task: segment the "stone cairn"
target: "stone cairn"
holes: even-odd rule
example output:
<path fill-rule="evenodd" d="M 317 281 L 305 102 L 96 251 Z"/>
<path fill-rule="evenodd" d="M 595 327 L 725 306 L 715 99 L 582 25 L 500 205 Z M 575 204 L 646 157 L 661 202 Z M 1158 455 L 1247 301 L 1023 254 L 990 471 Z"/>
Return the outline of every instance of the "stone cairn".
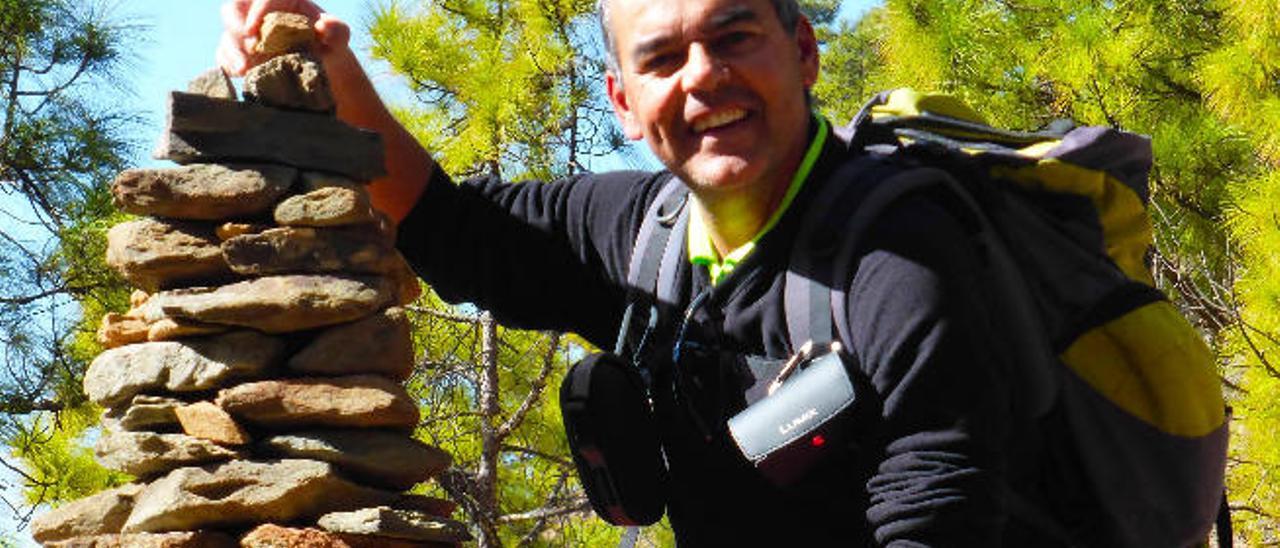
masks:
<path fill-rule="evenodd" d="M 216 68 L 192 82 L 189 92 L 171 93 L 169 121 L 155 156 L 183 164 L 178 168 L 124 171 L 113 183 L 117 206 L 140 217 L 110 229 L 107 262 L 136 287 L 128 313 L 106 315 L 97 337 L 108 349 L 93 361 L 83 381 L 88 398 L 107 409 L 95 453 L 102 465 L 134 475 L 138 481 L 66 504 L 34 520 L 34 539 L 49 547 L 373 547 L 452 546 L 470 538 L 464 525 L 446 518 L 455 508 L 451 502 L 403 492 L 448 468 L 451 456 L 410 437 L 420 412 L 401 384 L 413 369 L 413 348 L 403 306 L 417 297 L 418 281 L 395 249 L 391 223 L 372 209 L 364 183 L 385 173 L 379 136 L 339 122 L 321 65 L 305 53 L 314 37 L 305 16 L 269 14 L 258 51 L 272 58 L 245 75 L 243 102 L 228 78 Z"/>

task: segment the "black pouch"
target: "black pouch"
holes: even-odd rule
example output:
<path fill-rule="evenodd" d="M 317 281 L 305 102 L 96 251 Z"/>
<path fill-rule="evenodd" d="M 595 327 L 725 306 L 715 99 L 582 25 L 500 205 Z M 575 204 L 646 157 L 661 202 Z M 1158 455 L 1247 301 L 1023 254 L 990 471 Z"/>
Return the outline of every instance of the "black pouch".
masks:
<path fill-rule="evenodd" d="M 600 353 L 590 355 L 572 367 L 563 381 L 560 392 L 560 404 L 568 441 L 580 480 L 596 513 L 604 520 L 615 525 L 649 525 L 659 520 L 664 513 L 667 496 L 668 474 L 660 446 L 656 422 L 643 380 L 636 369 L 614 354 Z"/>
<path fill-rule="evenodd" d="M 765 477 L 778 486 L 790 486 L 830 455 L 843 451 L 850 435 L 852 415 L 858 406 L 860 389 L 850 370 L 846 357 L 836 342 L 829 351 L 815 355 L 808 345 L 785 365 L 766 395 L 728 420 L 730 435 L 742 453 Z"/>

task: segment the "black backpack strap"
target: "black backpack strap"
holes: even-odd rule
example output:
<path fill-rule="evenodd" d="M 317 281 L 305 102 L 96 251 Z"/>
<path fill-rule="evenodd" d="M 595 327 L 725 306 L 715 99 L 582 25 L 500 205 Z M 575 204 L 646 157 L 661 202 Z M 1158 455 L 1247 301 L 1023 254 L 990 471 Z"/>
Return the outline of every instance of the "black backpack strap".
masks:
<path fill-rule="evenodd" d="M 613 351 L 619 355 L 627 355 L 630 349 L 633 360 L 638 359 L 645 337 L 656 326 L 658 319 L 657 311 L 659 302 L 673 302 L 675 290 L 674 281 L 681 239 L 672 235 L 682 234 L 687 226 L 687 188 L 677 177 L 672 177 L 663 187 L 645 212 L 633 249 L 627 272 L 627 304 Z M 637 318 L 636 309 L 645 309 L 645 330 L 636 336 Z"/>
<path fill-rule="evenodd" d="M 812 342 L 816 345 L 825 345 L 837 340 L 837 333 L 833 323 L 833 307 L 830 274 L 834 253 L 844 239 L 857 237 L 846 231 L 833 232 L 830 227 L 844 224 L 835 220 L 835 216 L 842 215 L 837 206 L 850 203 L 853 197 L 845 195 L 855 193 L 859 187 L 855 182 L 867 166 L 860 160 L 844 165 L 813 199 L 805 215 L 790 256 L 784 284 L 784 308 L 792 354 L 798 352 L 807 343 Z"/>

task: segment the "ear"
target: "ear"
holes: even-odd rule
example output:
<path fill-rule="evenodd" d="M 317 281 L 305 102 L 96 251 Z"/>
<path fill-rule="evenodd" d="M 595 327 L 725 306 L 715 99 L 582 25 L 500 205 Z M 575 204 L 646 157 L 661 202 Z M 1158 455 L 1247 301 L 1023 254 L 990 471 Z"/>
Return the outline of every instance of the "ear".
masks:
<path fill-rule="evenodd" d="M 627 138 L 633 140 L 639 140 L 643 138 L 643 127 L 637 120 L 620 77 L 613 71 L 606 71 L 606 91 L 617 118 Z"/>
<path fill-rule="evenodd" d="M 795 36 L 802 66 L 802 77 L 806 88 L 812 88 L 818 78 L 820 62 L 819 57 L 819 50 L 814 29 L 807 17 L 801 15 L 797 21 Z"/>

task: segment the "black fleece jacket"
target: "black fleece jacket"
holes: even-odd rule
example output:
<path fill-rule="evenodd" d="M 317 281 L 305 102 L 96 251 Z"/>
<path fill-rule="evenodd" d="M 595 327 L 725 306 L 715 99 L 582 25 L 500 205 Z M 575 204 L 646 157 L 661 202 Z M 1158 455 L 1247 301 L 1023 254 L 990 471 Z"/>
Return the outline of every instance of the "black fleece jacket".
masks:
<path fill-rule="evenodd" d="M 1007 430 L 1007 386 L 990 354 L 978 264 L 982 257 L 955 216 L 923 196 L 898 203 L 877 222 L 851 272 L 837 273 L 836 282 L 845 289 L 853 352 L 876 394 L 861 435 L 848 452 L 793 487 L 781 490 L 765 482 L 735 450 L 721 422 L 744 406 L 741 395 L 727 388 L 724 364 L 704 364 L 699 371 L 683 371 L 701 388 L 691 395 L 713 432 L 709 442 L 693 422 L 688 406 L 677 405 L 671 393 L 671 364 L 656 364 L 655 401 L 674 486 L 668 514 L 681 546 L 999 546 L 1005 520 L 1000 498 Z M 624 306 L 626 270 L 643 214 L 670 173 L 617 172 L 577 176 L 549 183 L 507 184 L 485 177 L 454 186 L 446 175 L 435 174 L 420 202 L 399 228 L 400 248 L 418 272 L 445 300 L 471 302 L 489 310 L 507 326 L 574 331 L 602 348 L 611 348 Z M 830 183 L 834 168 L 849 159 L 841 141 L 831 137 L 807 183 L 780 221 L 731 275 L 710 289 L 706 270 L 683 261 L 678 277 L 681 308 L 704 289 L 711 295 L 693 316 L 696 336 L 727 351 L 780 358 L 791 354 L 783 308 L 783 279 L 799 222 L 818 189 Z"/>

